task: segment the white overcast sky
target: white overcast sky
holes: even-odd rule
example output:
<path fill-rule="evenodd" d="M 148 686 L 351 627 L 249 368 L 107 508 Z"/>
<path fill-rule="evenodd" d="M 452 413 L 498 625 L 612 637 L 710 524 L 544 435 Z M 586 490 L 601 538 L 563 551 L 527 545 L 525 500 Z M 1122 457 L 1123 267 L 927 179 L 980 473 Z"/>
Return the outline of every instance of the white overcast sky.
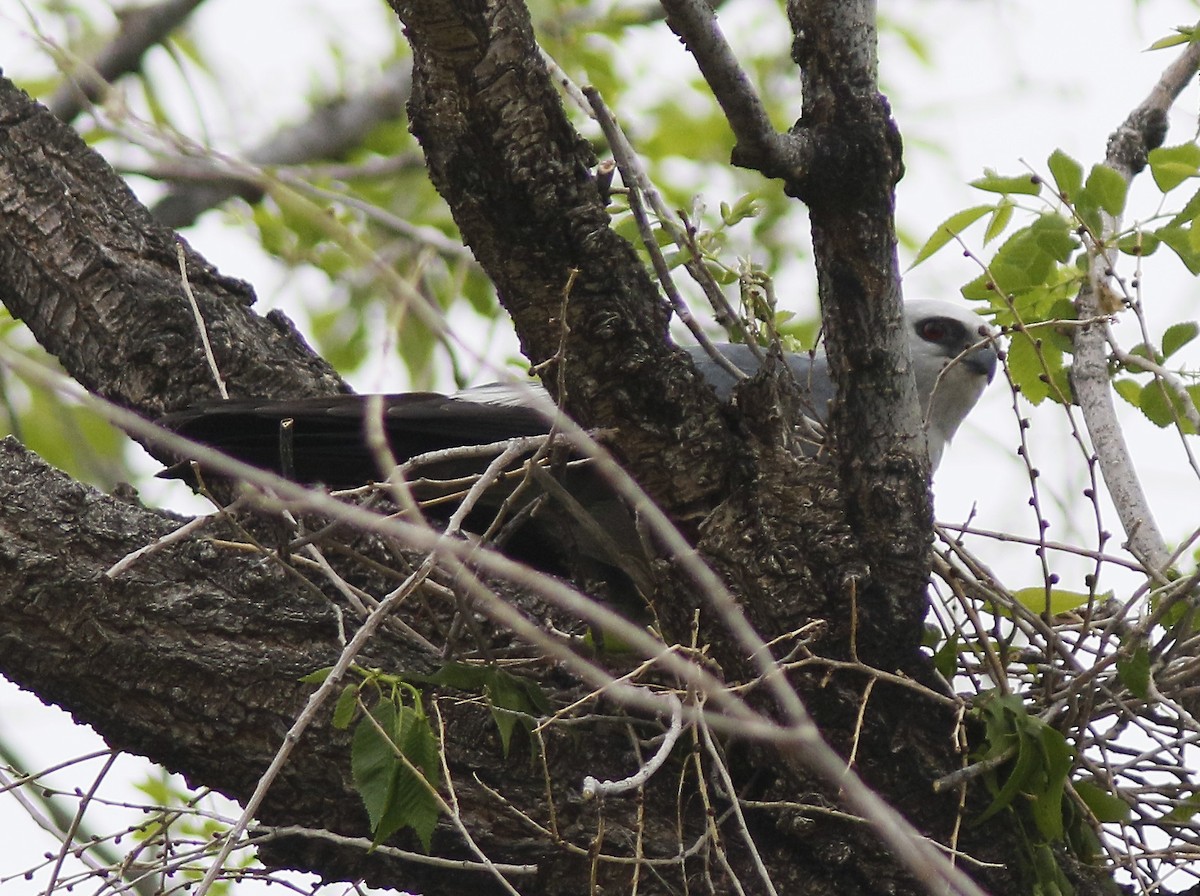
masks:
<path fill-rule="evenodd" d="M 898 192 L 898 220 L 911 233 L 925 235 L 954 210 L 988 200 L 964 184 L 988 166 L 1010 173 L 1041 166 L 1051 151 L 1059 147 L 1086 165 L 1102 159 L 1107 135 L 1147 93 L 1174 51 L 1143 52 L 1152 41 L 1198 17 L 1195 4 L 1181 0 L 1102 0 L 884 0 L 880 12 L 927 36 L 935 59 L 927 69 L 885 43 L 881 52 L 882 74 L 908 145 L 907 172 Z M 369 61 L 385 53 L 396 33 L 391 14 L 382 0 L 207 0 L 193 25 L 215 68 L 229 72 L 230 94 L 220 115 L 207 114 L 214 141 L 231 149 L 252 145 L 275 125 L 303 115 L 305 98 L 336 75 L 332 62 L 319 71 L 295 60 L 321 60 L 331 38 L 350 61 L 350 77 L 366 81 L 374 72 Z M 1028 479 L 1014 452 L 1017 442 L 1009 392 L 997 382 L 949 449 L 934 483 L 940 520 L 963 520 L 974 508 L 976 526 L 1034 535 L 1036 523 L 1027 505 Z M 1183 460 L 1178 437 L 1158 431 L 1131 409 L 1123 415 L 1153 505 L 1168 539 L 1178 539 L 1200 523 L 1200 485 Z M 1077 498 L 1087 483 L 1060 410 L 1046 406 L 1033 413 L 1032 445 L 1056 539 L 1090 531 L 1090 509 Z M 71 726 L 65 715 L 0 682 L 0 733 L 38 767 L 87 752 L 100 744 L 93 734 Z M 186 235 L 198 249 L 225 271 L 256 284 L 265 306 L 282 305 L 297 282 L 256 253 L 251 239 L 224 229 L 218 216 L 211 215 Z M 1158 336 L 1172 321 L 1197 318 L 1197 284 L 1177 265 L 1159 264 L 1143 280 L 1151 329 Z M 0 63 L 6 75 L 22 78 L 48 72 L 16 0 L 0 4 Z M 0 795 L 0 829 L 6 833 L 0 856 L 0 879 L 28 865 L 33 854 L 56 847 L 8 796 Z M 955 251 L 946 251 L 908 276 L 906 295 L 954 298 L 956 287 L 977 274 L 973 264 Z M 1015 587 L 1041 582 L 1032 549 L 976 542 L 973 546 Z M 730 0 L 722 16 L 732 34 L 739 23 L 780 17 L 780 4 L 766 0 Z M 1197 91 L 1192 87 L 1172 113 L 1171 144 L 1191 139 L 1197 130 Z M 373 372 L 356 384 L 365 389 L 403 389 L 404 381 L 382 381 L 396 371 Z M 1081 588 L 1082 565 L 1057 559 L 1065 587 Z M 5 883 L 4 896 L 40 893 L 35 883 Z M 786 39 L 782 17 L 775 19 L 778 32 L 749 34 L 744 40 Z M 120 771 L 126 781 L 143 775 L 141 763 L 129 759 Z M 1150 191 L 1142 190 L 1134 215 L 1154 210 Z M 1104 585 L 1118 590 L 1131 584 L 1115 577 Z M 1117 519 L 1109 511 L 1105 525 L 1119 534 Z M 89 786 L 88 773 L 68 781 Z M 680 51 L 679 66 L 692 64 Z"/>

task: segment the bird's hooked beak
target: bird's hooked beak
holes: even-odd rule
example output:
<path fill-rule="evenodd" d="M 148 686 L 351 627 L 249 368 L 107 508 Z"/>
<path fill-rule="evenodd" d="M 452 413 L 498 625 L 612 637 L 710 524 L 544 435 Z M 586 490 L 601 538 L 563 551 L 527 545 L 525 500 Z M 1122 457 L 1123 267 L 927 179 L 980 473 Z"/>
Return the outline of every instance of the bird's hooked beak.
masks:
<path fill-rule="evenodd" d="M 987 341 L 973 344 L 965 349 L 960 358 L 961 362 L 971 371 L 985 377 L 988 383 L 992 381 L 1000 358 L 1000 354 L 995 342 L 994 336 L 990 333 L 980 333 Z"/>

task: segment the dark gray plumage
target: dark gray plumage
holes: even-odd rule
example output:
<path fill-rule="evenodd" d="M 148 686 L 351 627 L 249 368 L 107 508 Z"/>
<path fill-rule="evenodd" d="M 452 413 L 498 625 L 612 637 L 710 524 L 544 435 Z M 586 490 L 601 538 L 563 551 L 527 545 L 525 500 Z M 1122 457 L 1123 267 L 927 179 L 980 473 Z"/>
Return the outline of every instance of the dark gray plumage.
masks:
<path fill-rule="evenodd" d="M 345 489 L 383 478 L 377 458 L 366 444 L 364 418 L 368 405 L 366 396 L 342 395 L 289 401 L 237 400 L 208 404 L 163 417 L 162 425 L 251 464 L 301 481 Z M 905 304 L 904 314 L 917 389 L 925 416 L 932 467 L 938 464 L 945 447 L 994 374 L 998 356 L 985 320 L 953 303 L 921 299 Z M 448 449 L 547 433 L 555 409 L 540 386 L 493 384 L 448 395 L 417 393 L 382 396 L 383 425 L 397 462 Z M 516 536 L 533 546 L 520 552 L 542 564 L 541 554 L 548 552 L 575 559 L 583 557 L 621 568 L 642 588 L 642 564 L 630 559 L 639 541 L 628 513 L 603 482 L 583 468 L 562 473 L 562 485 L 588 513 L 586 521 L 560 501 L 551 501 L 539 511 L 541 526 L 522 526 Z M 414 495 L 447 513 L 454 507 L 439 502 L 461 492 L 463 483 L 444 484 L 483 471 L 487 459 L 449 460 L 442 458 L 415 473 Z M 791 354 L 786 358 L 816 422 L 824 422 L 835 391 L 824 354 Z M 686 351 L 721 400 L 728 401 L 738 380 L 698 346 Z M 716 347 L 735 367 L 752 376 L 759 363 L 748 346 L 727 344 Z M 480 529 L 486 528 L 516 480 L 510 478 L 478 506 Z M 182 463 L 161 474 L 191 479 L 191 466 Z"/>
<path fill-rule="evenodd" d="M 304 482 L 320 482 L 333 487 L 353 487 L 383 476 L 365 443 L 363 429 L 366 396 L 342 395 L 288 401 L 238 400 L 210 403 L 166 416 L 160 422 L 168 428 L 255 465 Z M 936 467 L 947 444 L 994 374 L 998 356 L 985 320 L 952 302 L 916 300 L 906 303 L 904 313 L 917 389 L 927 424 L 931 463 Z M 383 396 L 384 425 L 397 461 L 451 447 L 484 444 L 547 432 L 549 400 L 539 386 L 492 384 L 451 394 L 411 393 Z M 824 354 L 790 354 L 786 360 L 819 423 L 824 421 L 835 392 Z M 699 348 L 687 348 L 700 373 L 712 384 L 720 400 L 730 400 L 736 378 Z M 723 344 L 716 348 L 738 368 L 750 376 L 758 369 L 758 360 L 748 346 Z M 293 421 L 289 441 L 290 469 L 281 461 L 280 422 Z"/>

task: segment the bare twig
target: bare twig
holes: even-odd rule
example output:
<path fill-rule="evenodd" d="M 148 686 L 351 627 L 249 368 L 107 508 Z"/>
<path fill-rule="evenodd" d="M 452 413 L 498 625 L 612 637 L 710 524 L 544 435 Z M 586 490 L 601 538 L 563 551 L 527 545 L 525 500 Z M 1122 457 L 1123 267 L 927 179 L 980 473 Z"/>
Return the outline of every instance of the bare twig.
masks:
<path fill-rule="evenodd" d="M 229 397 L 227 388 L 216 361 L 208 335 L 207 326 L 191 287 L 187 272 L 186 259 L 184 248 L 182 242 L 177 242 L 176 247 L 182 287 L 194 317 L 197 330 L 204 354 L 217 387 L 222 399 L 227 400 Z"/>
<path fill-rule="evenodd" d="M 635 774 L 618 781 L 606 780 L 602 782 L 590 775 L 585 777 L 582 786 L 582 795 L 585 800 L 625 793 L 642 787 L 662 766 L 674 748 L 682 729 L 682 705 L 678 697 L 671 693 L 667 693 L 662 696 L 670 711 L 670 724 L 655 754 L 641 766 Z"/>

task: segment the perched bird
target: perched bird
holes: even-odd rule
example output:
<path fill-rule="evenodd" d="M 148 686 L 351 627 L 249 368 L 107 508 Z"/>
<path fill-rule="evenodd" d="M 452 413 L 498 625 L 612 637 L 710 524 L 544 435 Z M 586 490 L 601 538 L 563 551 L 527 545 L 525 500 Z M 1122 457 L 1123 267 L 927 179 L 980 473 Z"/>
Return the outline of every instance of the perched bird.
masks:
<path fill-rule="evenodd" d="M 237 400 L 209 403 L 163 417 L 160 422 L 169 429 L 254 465 L 304 483 L 321 483 L 332 488 L 356 487 L 387 476 L 366 438 L 367 396 L 349 394 L 286 401 Z M 391 454 L 400 463 L 434 452 L 430 463 L 407 475 L 418 500 L 442 507 L 469 489 L 469 480 L 487 467 L 488 458 L 465 458 L 450 450 L 548 433 L 553 406 L 540 386 L 493 384 L 451 394 L 413 393 L 383 396 L 380 405 Z M 945 447 L 994 375 L 998 357 L 991 329 L 981 317 L 951 302 L 915 299 L 905 304 L 904 312 L 917 390 L 925 417 L 931 466 L 936 468 Z M 596 478 L 578 470 L 561 477 L 566 489 L 600 522 L 590 530 L 630 528 L 603 546 L 577 527 L 578 509 L 543 526 L 556 541 L 570 534 L 586 554 L 624 552 L 634 536 L 629 516 Z M 817 423 L 824 423 L 836 394 L 825 356 L 821 353 L 789 354 L 786 360 Z M 722 401 L 730 400 L 738 378 L 697 346 L 685 350 Z M 760 364 L 749 346 L 728 344 L 716 346 L 732 365 L 751 376 Z M 491 518 L 515 485 L 517 470 L 480 507 Z M 190 467 L 180 464 L 159 475 L 190 478 Z"/>

